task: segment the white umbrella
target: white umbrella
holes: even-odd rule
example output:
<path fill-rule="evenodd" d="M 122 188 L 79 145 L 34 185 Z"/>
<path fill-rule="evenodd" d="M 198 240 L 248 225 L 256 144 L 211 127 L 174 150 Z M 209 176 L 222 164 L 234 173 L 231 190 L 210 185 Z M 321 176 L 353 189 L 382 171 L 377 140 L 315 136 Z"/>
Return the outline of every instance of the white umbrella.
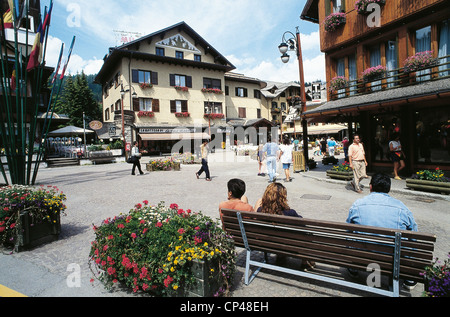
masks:
<path fill-rule="evenodd" d="M 87 129 L 85 131 L 85 129 L 73 126 L 68 126 L 48 133 L 49 136 L 66 136 L 79 135 L 85 133 L 94 133 L 94 131 Z"/>

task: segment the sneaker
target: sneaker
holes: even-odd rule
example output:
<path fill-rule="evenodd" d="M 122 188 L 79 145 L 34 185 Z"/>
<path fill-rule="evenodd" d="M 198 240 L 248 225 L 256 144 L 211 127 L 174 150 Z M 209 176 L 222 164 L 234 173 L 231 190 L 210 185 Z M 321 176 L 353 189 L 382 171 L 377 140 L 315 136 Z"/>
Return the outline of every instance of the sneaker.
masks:
<path fill-rule="evenodd" d="M 199 177 L 198 173 L 195 173 L 197 179 L 199 179 Z"/>
<path fill-rule="evenodd" d="M 393 178 L 397 180 L 402 180 L 399 176 L 397 176 L 395 177 Z"/>
<path fill-rule="evenodd" d="M 406 280 L 404 281 L 402 286 L 406 289 L 410 291 L 414 289 L 417 284 L 418 283 L 414 281 L 410 281 Z"/>

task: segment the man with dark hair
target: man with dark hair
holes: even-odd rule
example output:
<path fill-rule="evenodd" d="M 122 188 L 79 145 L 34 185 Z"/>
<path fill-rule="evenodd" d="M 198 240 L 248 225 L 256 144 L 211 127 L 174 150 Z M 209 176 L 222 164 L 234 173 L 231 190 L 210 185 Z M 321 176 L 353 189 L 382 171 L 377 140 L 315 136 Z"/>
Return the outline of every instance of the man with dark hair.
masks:
<path fill-rule="evenodd" d="M 250 212 L 254 211 L 253 207 L 249 204 L 248 205 L 248 200 L 246 196 L 244 196 L 246 190 L 246 186 L 245 182 L 240 179 L 232 179 L 227 182 L 228 194 L 228 200 L 220 203 L 219 207 L 220 217 L 222 221 L 222 214 L 221 209 L 229 209 L 243 211 L 250 211 Z"/>
<path fill-rule="evenodd" d="M 211 181 L 209 168 L 207 159 L 208 157 L 208 153 L 209 149 L 208 145 L 209 141 L 205 139 L 200 147 L 201 153 L 201 160 L 202 166 L 198 172 L 196 174 L 197 179 L 199 179 L 199 177 L 204 171 L 206 175 L 206 181 Z"/>
<path fill-rule="evenodd" d="M 353 138 L 353 143 L 349 147 L 348 153 L 349 163 L 350 168 L 352 168 L 354 176 L 352 181 L 350 183 L 355 191 L 359 193 L 363 193 L 360 187 L 360 183 L 363 178 L 367 178 L 366 171 L 366 167 L 368 164 L 365 155 L 364 147 L 360 140 L 359 135 L 355 134 Z"/>
<path fill-rule="evenodd" d="M 388 195 L 391 187 L 391 182 L 390 177 L 384 174 L 378 173 L 372 176 L 370 184 L 370 194 L 363 198 L 356 200 L 350 208 L 347 223 L 363 225 L 404 230 L 418 231 L 418 227 L 410 210 L 400 201 Z M 404 281 L 404 286 L 411 290 L 416 284 L 410 281 Z M 350 270 L 348 271 L 352 274 L 355 274 Z"/>

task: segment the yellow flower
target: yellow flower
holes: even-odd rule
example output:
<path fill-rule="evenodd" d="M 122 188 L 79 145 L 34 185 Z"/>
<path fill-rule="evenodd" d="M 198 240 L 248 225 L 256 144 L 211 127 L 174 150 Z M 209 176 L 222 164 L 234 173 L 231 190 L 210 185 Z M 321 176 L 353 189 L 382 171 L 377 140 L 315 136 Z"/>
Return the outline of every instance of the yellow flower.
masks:
<path fill-rule="evenodd" d="M 173 288 L 175 290 L 177 290 L 178 289 L 178 285 L 174 285 Z"/>
<path fill-rule="evenodd" d="M 175 271 L 174 267 L 171 267 L 170 270 L 170 272 L 174 272 Z"/>

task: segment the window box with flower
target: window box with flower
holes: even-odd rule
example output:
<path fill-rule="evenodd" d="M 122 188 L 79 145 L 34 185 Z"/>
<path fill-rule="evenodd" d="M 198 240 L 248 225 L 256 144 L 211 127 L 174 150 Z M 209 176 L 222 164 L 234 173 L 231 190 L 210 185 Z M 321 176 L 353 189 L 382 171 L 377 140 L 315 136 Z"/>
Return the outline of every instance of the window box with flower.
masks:
<path fill-rule="evenodd" d="M 223 91 L 221 89 L 213 88 L 202 88 L 201 91 L 205 93 L 223 94 Z"/>
<path fill-rule="evenodd" d="M 339 76 L 332 78 L 329 85 L 330 85 L 330 87 L 329 89 L 333 92 L 335 92 L 341 89 L 344 89 L 348 87 L 349 81 L 348 79 L 342 76 Z"/>
<path fill-rule="evenodd" d="M 386 1 L 384 0 L 357 0 L 355 3 L 355 10 L 360 14 L 366 15 L 371 13 L 371 11 L 368 11 L 367 8 L 370 5 L 368 4 L 372 4 L 372 3 L 380 5 L 380 6 L 385 4 Z"/>
<path fill-rule="evenodd" d="M 426 170 L 422 170 L 415 173 L 417 174 L 413 174 L 411 178 L 406 179 L 406 185 L 408 188 L 416 190 L 434 192 L 439 193 L 450 194 L 450 178 L 446 177 L 443 171 L 442 172 L 438 166 L 434 171 Z"/>
<path fill-rule="evenodd" d="M 327 16 L 325 19 L 324 23 L 325 31 L 330 32 L 337 30 L 339 28 L 346 23 L 346 14 L 342 12 L 337 12 L 339 13 L 333 13 Z"/>
<path fill-rule="evenodd" d="M 39 187 L 16 185 L 11 185 L 0 188 L 0 243 L 7 247 L 12 248 L 17 252 L 40 244 L 58 239 L 61 230 L 60 217 L 66 208 L 64 203 L 66 196 L 55 186 Z"/>
<path fill-rule="evenodd" d="M 222 119 L 224 118 L 224 114 L 218 113 L 211 113 L 207 114 L 204 114 L 204 117 L 208 119 Z"/>
<path fill-rule="evenodd" d="M 140 118 L 146 117 L 153 118 L 155 115 L 156 114 L 152 111 L 139 111 L 137 115 Z"/>
<path fill-rule="evenodd" d="M 190 113 L 188 112 L 175 112 L 175 116 L 178 117 L 190 117 Z"/>
<path fill-rule="evenodd" d="M 174 87 L 176 90 L 185 92 L 189 91 L 189 88 L 184 86 L 174 86 Z"/>
<path fill-rule="evenodd" d="M 365 82 L 369 82 L 373 81 L 378 80 L 385 76 L 386 72 L 387 71 L 385 66 L 379 65 L 377 66 L 371 67 L 366 69 L 362 72 L 362 76 Z"/>
<path fill-rule="evenodd" d="M 410 73 L 418 71 L 435 66 L 438 64 L 438 59 L 433 57 L 433 51 L 425 51 L 423 52 L 419 52 L 414 55 L 407 58 L 404 63 L 404 73 Z"/>
<path fill-rule="evenodd" d="M 176 204 L 172 204 L 168 207 L 161 203 L 155 206 L 150 205 L 148 201 L 144 201 L 135 206 L 128 214 L 117 216 L 111 219 L 107 219 L 98 227 L 94 226 L 95 238 L 91 247 L 89 263 L 97 278 L 108 288 L 112 288 L 116 284 L 127 287 L 134 292 L 142 292 L 158 296 L 217 296 L 225 294 L 229 291 L 235 270 L 236 260 L 235 246 L 233 241 L 223 230 L 219 224 L 201 213 L 179 208 Z"/>
<path fill-rule="evenodd" d="M 139 85 L 141 89 L 153 88 L 153 85 L 150 83 L 140 83 Z"/>

